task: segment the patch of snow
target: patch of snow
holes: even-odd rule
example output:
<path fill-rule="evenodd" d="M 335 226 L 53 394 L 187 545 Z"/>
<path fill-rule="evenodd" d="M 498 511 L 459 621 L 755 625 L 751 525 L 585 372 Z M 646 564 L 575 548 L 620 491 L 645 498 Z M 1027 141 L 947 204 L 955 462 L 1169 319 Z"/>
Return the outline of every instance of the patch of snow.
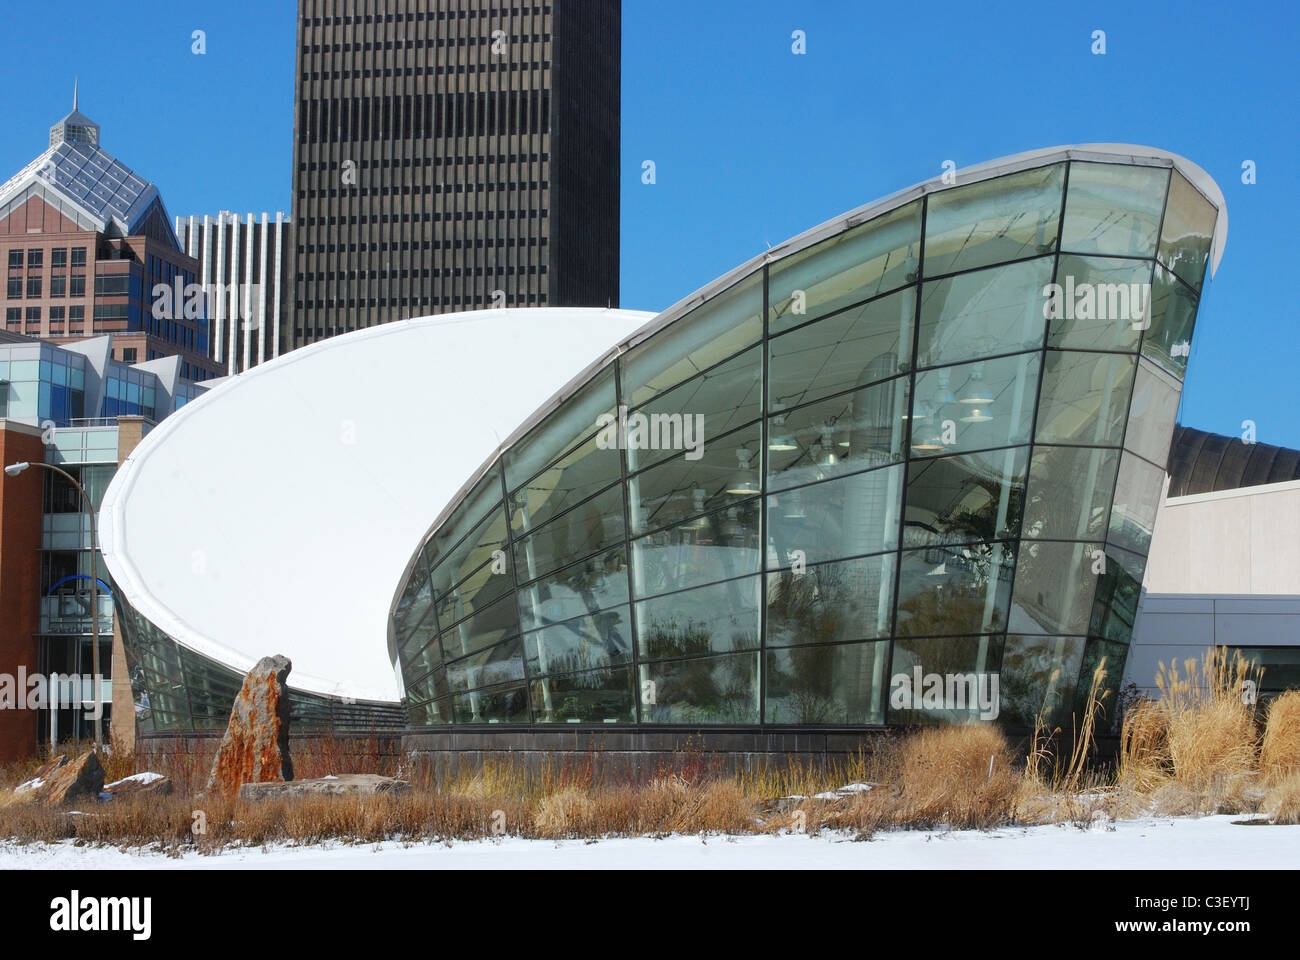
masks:
<path fill-rule="evenodd" d="M 159 780 L 164 779 L 164 775 L 150 771 L 146 771 L 129 776 L 122 779 L 106 785 L 105 788 L 107 790 L 125 783 L 132 782 L 138 782 L 144 784 L 152 783 Z"/>
<path fill-rule="evenodd" d="M 1235 824 L 1236 815 L 1198 818 L 1150 818 L 1091 825 L 1085 829 L 1063 824 L 978 831 L 893 831 L 878 833 L 867 843 L 842 833 L 724 836 L 673 835 L 663 839 L 645 838 L 557 841 L 508 838 L 478 841 L 360 844 L 278 845 L 229 850 L 208 857 L 189 851 L 174 859 L 163 853 L 105 847 L 75 847 L 72 841 L 18 845 L 0 841 L 0 870 L 19 869 L 540 869 L 873 869 L 1058 869 L 1260 869 L 1293 867 L 1300 826 L 1278 826 L 1251 830 Z"/>
<path fill-rule="evenodd" d="M 876 788 L 879 784 L 861 783 L 851 783 L 837 789 L 812 795 L 811 799 L 832 800 L 845 798 L 860 793 L 864 793 Z M 807 795 L 792 795 L 780 799 L 787 800 L 801 800 L 810 799 Z"/>
<path fill-rule="evenodd" d="M 39 789 L 45 785 L 45 781 L 41 778 L 35 778 L 19 785 L 13 790 L 14 794 L 20 794 Z"/>

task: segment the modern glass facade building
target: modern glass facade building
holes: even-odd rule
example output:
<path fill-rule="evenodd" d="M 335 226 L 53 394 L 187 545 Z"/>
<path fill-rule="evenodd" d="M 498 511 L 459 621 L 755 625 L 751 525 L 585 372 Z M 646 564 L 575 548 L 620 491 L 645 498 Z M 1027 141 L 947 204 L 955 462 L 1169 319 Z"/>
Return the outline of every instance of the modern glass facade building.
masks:
<path fill-rule="evenodd" d="M 656 316 L 617 310 L 485 310 L 385 324 L 301 348 L 248 371 L 155 429 L 116 473 L 100 514 L 105 560 L 117 583 L 137 701 L 156 733 L 217 729 L 241 674 L 262 654 L 289 655 L 302 716 L 352 728 L 402 726 L 414 748 L 548 750 L 559 730 L 610 731 L 624 750 L 660 749 L 688 729 L 775 754 L 818 738 L 850 750 L 863 729 L 984 718 L 1026 728 L 1039 716 L 1064 727 L 1102 657 L 1113 688 L 1123 674 L 1202 289 L 1227 237 L 1222 193 L 1198 166 L 1166 152 L 1120 144 L 1036 150 L 935 179 L 855 210 L 768 251 Z M 934 676 L 969 680 L 994 701 L 899 695 Z M 265 502 L 249 465 L 314 478 L 287 500 Z M 185 537 L 165 520 L 178 474 L 206 480 L 188 489 Z M 281 409 L 291 431 L 249 431 L 248 410 Z"/>
<path fill-rule="evenodd" d="M 1210 180 L 1188 163 L 1156 152 L 1083 148 L 1026 155 L 917 188 L 841 219 L 742 268 L 669 311 L 621 347 L 483 468 L 423 540 L 393 607 L 392 633 L 413 728 L 449 724 L 626 724 L 860 726 L 966 719 L 978 710 L 891 698 L 900 675 L 997 675 L 1002 720 L 1028 726 L 1039 712 L 1064 723 L 1103 656 L 1113 685 L 1121 677 L 1199 301 L 1223 202 Z"/>

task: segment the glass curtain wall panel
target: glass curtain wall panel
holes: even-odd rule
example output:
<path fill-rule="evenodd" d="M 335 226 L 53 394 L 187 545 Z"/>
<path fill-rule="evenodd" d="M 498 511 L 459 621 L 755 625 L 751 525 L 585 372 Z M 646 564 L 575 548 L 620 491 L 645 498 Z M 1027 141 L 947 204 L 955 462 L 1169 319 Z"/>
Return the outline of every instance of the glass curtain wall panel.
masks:
<path fill-rule="evenodd" d="M 1067 726 L 1100 662 L 1117 686 L 1129 642 L 1218 211 L 1167 158 L 1098 160 L 1095 152 L 950 184 L 934 183 L 767 255 L 636 336 L 502 455 L 428 536 L 395 598 L 392 624 L 414 724 L 463 723 L 838 726 L 980 721 Z M 915 686 L 930 676 L 949 684 L 936 704 Z M 971 696 L 956 704 L 948 694 L 967 682 Z"/>

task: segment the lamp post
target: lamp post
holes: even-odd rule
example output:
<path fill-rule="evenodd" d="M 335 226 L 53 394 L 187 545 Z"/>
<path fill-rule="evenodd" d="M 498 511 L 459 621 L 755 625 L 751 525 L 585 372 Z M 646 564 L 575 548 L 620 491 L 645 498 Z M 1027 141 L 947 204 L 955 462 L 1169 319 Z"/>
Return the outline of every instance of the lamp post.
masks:
<path fill-rule="evenodd" d="M 68 472 L 56 466 L 39 461 L 33 462 L 24 461 L 4 466 L 4 473 L 10 477 L 16 477 L 33 465 L 60 474 L 78 491 L 86 511 L 89 523 L 90 539 L 91 599 L 91 625 L 93 692 L 95 700 L 94 739 L 96 752 L 100 752 L 102 745 L 100 716 L 101 706 L 98 612 L 98 582 L 96 553 L 97 545 L 94 511 L 91 501 L 82 485 Z M 53 703 L 50 709 L 57 709 Z"/>

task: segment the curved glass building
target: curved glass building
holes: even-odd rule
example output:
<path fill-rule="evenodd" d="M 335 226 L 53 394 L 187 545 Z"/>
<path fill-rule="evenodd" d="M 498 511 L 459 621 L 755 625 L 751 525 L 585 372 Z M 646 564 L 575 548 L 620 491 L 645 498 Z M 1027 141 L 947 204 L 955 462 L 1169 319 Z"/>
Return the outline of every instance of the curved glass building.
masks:
<path fill-rule="evenodd" d="M 1207 264 L 1217 259 L 1226 229 L 1221 195 L 1207 175 L 1183 159 L 1145 148 L 1096 146 L 1034 152 L 933 181 L 842 217 L 754 260 L 656 318 L 570 384 L 477 471 L 424 537 L 393 602 L 390 633 L 412 726 L 598 724 L 860 727 L 998 716 L 1009 724 L 1065 723 L 1102 657 L 1114 686 L 1122 673 Z M 954 676 L 982 684 L 986 693 L 951 696 Z M 945 696 L 922 696 L 935 675 L 948 684 Z"/>
<path fill-rule="evenodd" d="M 607 736 L 623 750 L 669 749 L 693 729 L 732 749 L 781 753 L 809 742 L 851 745 L 869 727 L 982 719 L 1028 728 L 1040 716 L 1065 728 L 1102 657 L 1112 689 L 1122 677 L 1203 286 L 1222 253 L 1227 227 L 1222 193 L 1196 164 L 1154 148 L 1102 144 L 1038 150 L 949 174 L 850 212 L 766 252 L 658 315 L 599 309 L 485 310 L 385 324 L 300 349 L 224 382 L 156 427 L 119 468 L 99 516 L 103 554 L 113 578 L 142 729 L 164 732 L 219 729 L 242 673 L 270 652 L 290 656 L 298 716 L 323 728 L 402 727 L 413 745 L 441 749 L 550 748 L 573 728 Z"/>

